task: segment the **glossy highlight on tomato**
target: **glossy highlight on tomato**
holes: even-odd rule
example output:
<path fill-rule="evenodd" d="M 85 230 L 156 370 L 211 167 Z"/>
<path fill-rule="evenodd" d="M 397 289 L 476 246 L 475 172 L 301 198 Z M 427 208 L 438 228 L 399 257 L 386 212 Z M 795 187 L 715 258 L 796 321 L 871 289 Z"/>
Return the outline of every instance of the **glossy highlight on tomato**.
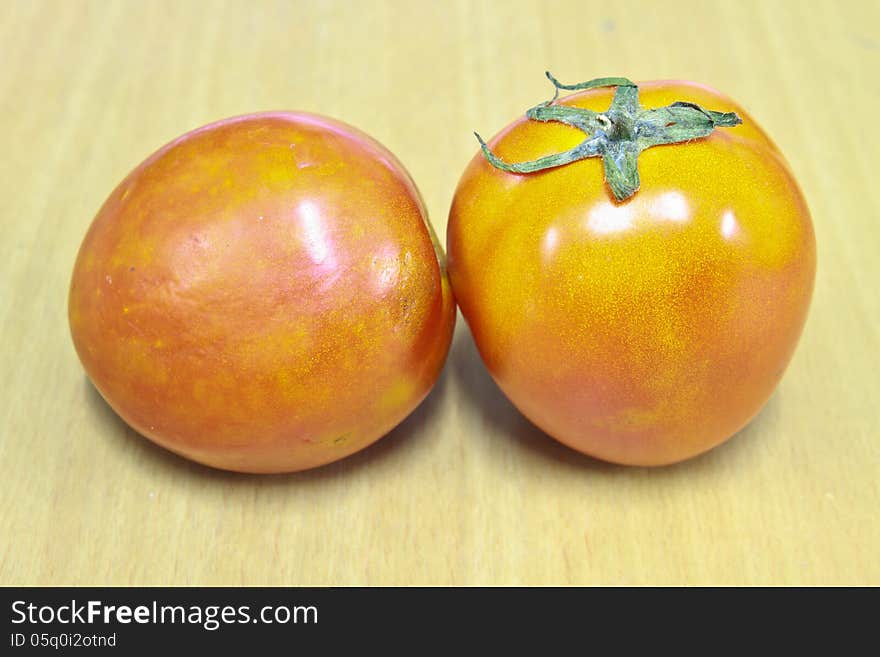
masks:
<path fill-rule="evenodd" d="M 104 203 L 84 239 L 74 268 L 69 297 L 69 320 L 75 348 L 92 382 L 117 413 L 140 434 L 177 453 L 213 467 L 246 472 L 289 472 L 325 464 L 360 450 L 387 433 L 419 404 L 437 380 L 448 350 L 455 319 L 455 305 L 446 276 L 444 257 L 428 222 L 426 209 L 411 178 L 392 154 L 369 136 L 335 120 L 305 113 L 273 112 L 231 118 L 194 130 L 156 152 L 127 176 Z"/>
<path fill-rule="evenodd" d="M 638 156 L 641 187 L 628 200 L 618 201 L 605 183 L 601 158 L 589 158 L 535 173 L 521 174 L 499 170 L 478 153 L 466 168 L 456 191 L 448 221 L 449 271 L 456 298 L 486 366 L 504 393 L 538 427 L 572 448 L 601 459 L 625 464 L 658 465 L 682 461 L 720 444 L 745 426 L 767 402 L 792 356 L 806 318 L 814 281 L 816 262 L 814 234 L 807 205 L 782 154 L 744 109 L 717 91 L 690 82 L 662 81 L 638 84 L 642 108 L 657 108 L 682 100 L 721 112 L 737 112 L 743 123 L 692 141 L 651 147 Z M 490 140 L 487 146 L 505 162 L 531 161 L 575 147 L 585 136 L 570 126 L 521 118 Z M 558 103 L 602 112 L 608 109 L 615 91 L 596 89 L 570 95 Z"/>

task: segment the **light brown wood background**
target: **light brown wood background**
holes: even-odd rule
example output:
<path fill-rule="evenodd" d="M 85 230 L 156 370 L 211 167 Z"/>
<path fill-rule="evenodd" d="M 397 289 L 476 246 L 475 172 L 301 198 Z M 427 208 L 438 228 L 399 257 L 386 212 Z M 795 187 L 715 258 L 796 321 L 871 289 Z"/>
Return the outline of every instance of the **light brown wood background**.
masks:
<path fill-rule="evenodd" d="M 878 416 L 880 197 L 876 119 L 880 86 L 880 4 L 868 2 L 613 2 L 261 2 L 0 0 L 0 580 L 11 584 L 880 584 L 880 422 Z M 811 314 L 798 351 L 775 397 L 751 425 L 723 447 L 685 464 L 656 470 L 613 467 L 573 453 L 531 427 L 502 397 L 481 365 L 464 322 L 459 324 L 447 367 L 429 399 L 387 439 L 343 462 L 299 475 L 262 477 L 217 472 L 169 455 L 125 427 L 88 383 L 67 335 L 66 294 L 74 257 L 92 216 L 117 182 L 155 148 L 187 130 L 220 117 L 273 108 L 303 109 L 338 117 L 372 134 L 397 154 L 415 177 L 441 235 L 457 178 L 476 149 L 472 129 L 490 135 L 549 93 L 545 68 L 566 82 L 620 74 L 639 80 L 678 77 L 709 83 L 740 101 L 763 124 L 791 161 L 814 215 L 820 267 Z"/>

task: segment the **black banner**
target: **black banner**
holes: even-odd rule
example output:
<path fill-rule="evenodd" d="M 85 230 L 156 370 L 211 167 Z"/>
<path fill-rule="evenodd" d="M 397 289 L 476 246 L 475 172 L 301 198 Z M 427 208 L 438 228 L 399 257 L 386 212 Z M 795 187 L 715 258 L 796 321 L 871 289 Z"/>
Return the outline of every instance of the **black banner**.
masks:
<path fill-rule="evenodd" d="M 466 648 L 466 637 L 491 641 L 496 651 L 502 646 L 517 646 L 525 637 L 554 645 L 560 641 L 580 643 L 586 652 L 594 652 L 609 639 L 626 646 L 640 636 L 658 645 L 681 646 L 705 636 L 725 637 L 725 644 L 756 631 L 779 631 L 786 625 L 777 610 L 799 597 L 803 611 L 803 591 L 729 590 L 722 593 L 711 589 L 527 588 L 79 588 L 45 588 L 0 588 L 5 633 L 0 642 L 0 654 L 13 655 L 41 649 L 65 653 L 89 651 L 121 651 L 122 655 L 149 649 L 173 650 L 184 646 L 227 651 L 271 647 L 289 648 L 286 653 L 305 647 L 351 650 L 352 642 L 363 648 L 407 647 L 414 655 L 441 644 Z M 830 606 L 811 603 L 810 612 L 825 625 L 831 620 Z M 816 628 L 801 614 L 794 616 L 800 628 Z"/>

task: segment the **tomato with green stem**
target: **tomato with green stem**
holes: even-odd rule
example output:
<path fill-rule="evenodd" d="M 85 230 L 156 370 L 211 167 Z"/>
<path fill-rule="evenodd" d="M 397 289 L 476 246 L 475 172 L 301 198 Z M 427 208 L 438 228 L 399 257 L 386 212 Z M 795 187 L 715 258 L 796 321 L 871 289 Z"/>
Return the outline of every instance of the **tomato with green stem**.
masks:
<path fill-rule="evenodd" d="M 636 84 L 622 78 L 605 78 L 578 85 L 562 85 L 548 75 L 556 88 L 580 92 L 535 106 L 495 136 L 469 164 L 458 185 L 450 211 L 447 238 L 451 281 L 460 307 L 487 368 L 508 398 L 537 426 L 572 448 L 611 462 L 642 465 L 669 464 L 697 455 L 728 439 L 749 422 L 769 399 L 795 350 L 808 311 L 816 268 L 815 240 L 808 207 L 787 162 L 772 141 L 742 107 L 715 90 L 691 82 L 661 81 Z"/>

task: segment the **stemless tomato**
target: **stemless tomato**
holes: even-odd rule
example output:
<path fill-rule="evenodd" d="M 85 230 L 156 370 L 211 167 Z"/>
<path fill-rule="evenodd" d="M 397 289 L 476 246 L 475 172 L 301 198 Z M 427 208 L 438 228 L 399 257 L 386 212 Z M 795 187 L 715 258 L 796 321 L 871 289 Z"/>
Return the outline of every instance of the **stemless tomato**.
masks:
<path fill-rule="evenodd" d="M 275 112 L 227 119 L 192 131 L 159 150 L 127 176 L 106 201 L 88 231 L 75 264 L 69 298 L 69 319 L 75 347 L 91 380 L 113 409 L 133 428 L 167 449 L 211 466 L 246 472 L 295 471 L 327 463 L 364 448 L 394 427 L 420 403 L 439 376 L 450 343 L 455 313 L 442 255 L 428 223 L 425 207 L 411 178 L 390 152 L 362 132 L 327 118 L 301 113 Z"/>
<path fill-rule="evenodd" d="M 750 421 L 770 397 L 792 355 L 806 318 L 815 274 L 815 236 L 805 201 L 781 153 L 744 109 L 713 89 L 687 82 L 660 81 L 639 85 L 641 108 L 659 108 L 679 100 L 739 115 L 743 124 L 718 130 L 702 138 L 650 148 L 637 157 L 642 186 L 629 198 L 619 202 L 606 185 L 602 158 L 583 159 L 535 173 L 522 174 L 499 170 L 479 154 L 469 164 L 458 185 L 448 222 L 449 271 L 456 298 L 487 368 L 508 398 L 535 424 L 569 447 L 608 461 L 644 465 L 668 464 L 699 454 L 724 441 Z M 505 163 L 533 160 L 573 148 L 585 137 L 571 126 L 522 119 L 508 126 L 488 144 Z M 603 87 L 571 95 L 553 107 L 580 107 L 600 113 L 609 108 L 613 92 Z"/>

